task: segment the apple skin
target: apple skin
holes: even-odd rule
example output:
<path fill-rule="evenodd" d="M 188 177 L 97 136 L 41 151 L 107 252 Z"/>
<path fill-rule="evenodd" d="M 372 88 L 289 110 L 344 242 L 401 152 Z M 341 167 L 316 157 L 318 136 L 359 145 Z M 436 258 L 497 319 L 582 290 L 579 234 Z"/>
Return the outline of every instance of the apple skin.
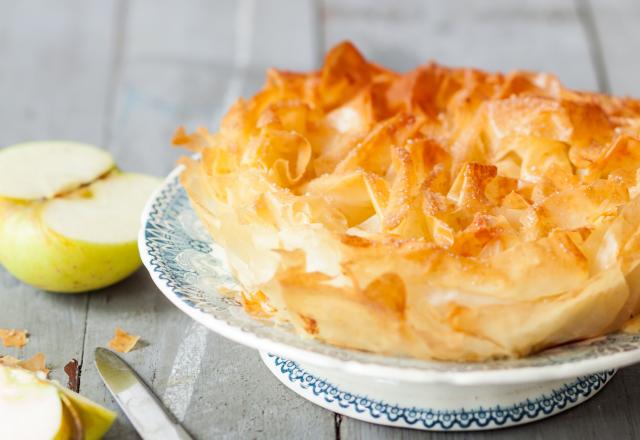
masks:
<path fill-rule="evenodd" d="M 13 276 L 26 283 L 43 290 L 62 293 L 76 293 L 99 289 L 118 282 L 136 271 L 141 264 L 136 241 L 114 244 L 91 243 L 77 240 L 70 240 L 47 227 L 41 220 L 41 215 L 45 202 L 23 202 L 0 198 L 0 262 Z"/>
<path fill-rule="evenodd" d="M 55 383 L 59 390 L 64 402 L 68 401 L 79 416 L 79 423 L 81 424 L 84 440 L 97 440 L 102 438 L 112 425 L 116 418 L 116 413 L 101 406 L 86 398 L 81 395 L 59 385 Z"/>

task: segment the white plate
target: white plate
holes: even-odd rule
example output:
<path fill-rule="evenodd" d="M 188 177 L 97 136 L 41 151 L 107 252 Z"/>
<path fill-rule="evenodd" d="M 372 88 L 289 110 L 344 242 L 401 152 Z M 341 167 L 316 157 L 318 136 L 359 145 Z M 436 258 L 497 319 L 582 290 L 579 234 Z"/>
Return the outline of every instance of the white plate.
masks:
<path fill-rule="evenodd" d="M 249 317 L 238 302 L 219 293 L 219 288 L 234 289 L 239 288 L 227 269 L 223 249 L 213 242 L 198 220 L 177 178 L 182 168 L 178 168 L 169 175 L 162 187 L 152 196 L 143 213 L 139 244 L 142 260 L 159 288 L 176 306 L 200 323 L 220 334 L 245 345 L 295 361 L 300 361 L 325 377 L 346 374 L 355 380 L 366 377 L 379 383 L 400 381 L 409 387 L 413 384 L 478 387 L 478 394 L 489 404 L 498 387 L 514 386 L 529 389 L 532 383 L 543 384 L 547 390 L 555 390 L 560 380 L 565 385 L 575 382 L 577 377 L 615 369 L 640 361 L 640 335 L 619 333 L 583 342 L 562 346 L 522 359 L 472 363 L 441 362 L 384 356 L 337 347 L 295 334 L 290 327 Z M 462 405 L 464 401 L 450 401 L 448 405 Z M 381 390 L 378 395 L 390 396 Z"/>

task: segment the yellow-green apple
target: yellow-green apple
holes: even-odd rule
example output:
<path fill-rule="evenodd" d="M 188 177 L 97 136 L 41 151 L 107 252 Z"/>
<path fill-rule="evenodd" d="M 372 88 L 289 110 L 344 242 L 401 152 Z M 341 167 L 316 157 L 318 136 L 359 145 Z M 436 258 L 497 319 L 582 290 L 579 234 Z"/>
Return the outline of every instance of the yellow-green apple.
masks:
<path fill-rule="evenodd" d="M 160 181 L 153 177 L 137 174 L 123 173 L 115 169 L 110 156 L 101 150 L 88 145 L 41 142 L 17 145 L 0 151 L 0 180 L 0 263 L 18 279 L 44 290 L 71 293 L 97 289 L 117 282 L 134 272 L 141 264 L 136 243 L 140 215 L 148 198 Z M 28 178 L 37 171 L 39 175 Z M 57 168 L 50 171 L 49 166 Z"/>

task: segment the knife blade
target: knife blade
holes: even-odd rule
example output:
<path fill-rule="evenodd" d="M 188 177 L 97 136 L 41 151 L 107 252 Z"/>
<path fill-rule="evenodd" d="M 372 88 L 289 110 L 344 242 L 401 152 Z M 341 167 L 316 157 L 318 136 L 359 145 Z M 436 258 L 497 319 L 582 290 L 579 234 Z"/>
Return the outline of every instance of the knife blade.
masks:
<path fill-rule="evenodd" d="M 164 408 L 162 404 L 142 380 L 128 364 L 113 352 L 99 346 L 95 351 L 95 364 L 103 381 L 136 430 L 143 440 L 168 439 L 191 440 L 190 436 L 174 418 Z"/>

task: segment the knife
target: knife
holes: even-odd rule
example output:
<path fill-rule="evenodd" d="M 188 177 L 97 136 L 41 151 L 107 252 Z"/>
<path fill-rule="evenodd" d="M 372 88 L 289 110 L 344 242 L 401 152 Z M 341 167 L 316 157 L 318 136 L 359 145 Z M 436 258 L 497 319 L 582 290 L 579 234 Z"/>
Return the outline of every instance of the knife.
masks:
<path fill-rule="evenodd" d="M 99 346 L 95 351 L 95 364 L 103 381 L 136 430 L 143 440 L 168 439 L 191 440 L 190 436 L 174 418 L 163 407 L 158 399 L 129 365 L 113 352 Z"/>

